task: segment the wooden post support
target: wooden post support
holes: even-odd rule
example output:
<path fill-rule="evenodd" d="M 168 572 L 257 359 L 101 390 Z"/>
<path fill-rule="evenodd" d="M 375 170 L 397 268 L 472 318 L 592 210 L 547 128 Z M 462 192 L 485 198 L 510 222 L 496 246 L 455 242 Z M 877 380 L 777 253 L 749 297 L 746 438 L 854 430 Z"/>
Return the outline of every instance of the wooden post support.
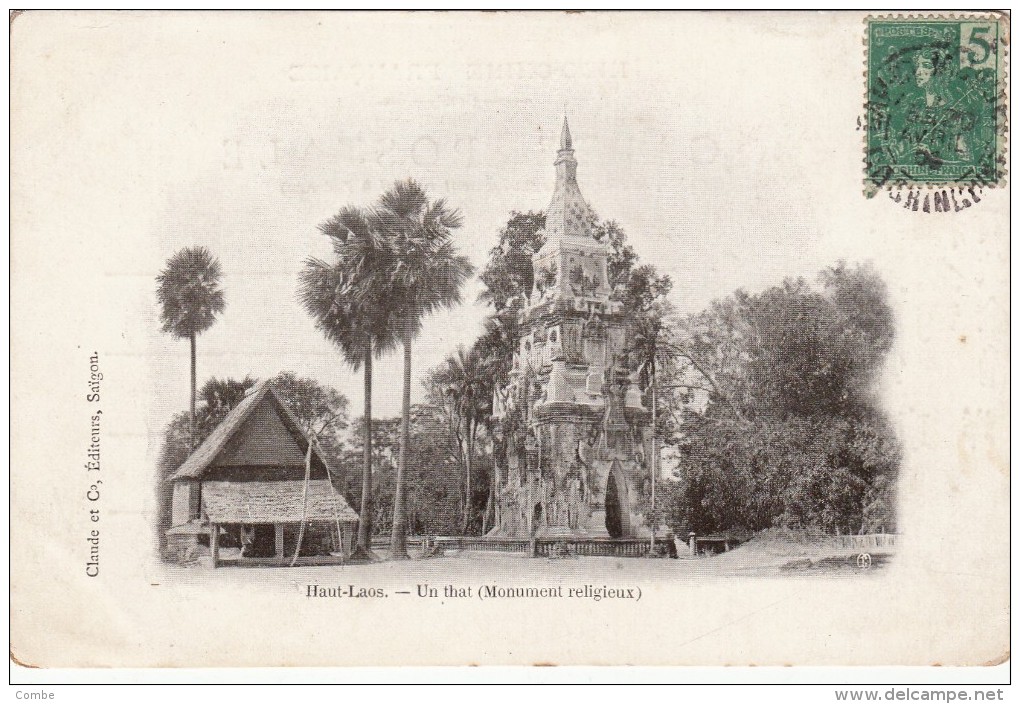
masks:
<path fill-rule="evenodd" d="M 211 529 L 210 542 L 212 566 L 214 568 L 218 568 L 219 548 L 219 524 L 212 524 Z"/>
<path fill-rule="evenodd" d="M 353 536 L 353 524 L 349 523 L 343 523 L 342 526 L 342 551 L 345 558 L 350 557 L 352 552 Z"/>
<path fill-rule="evenodd" d="M 275 538 L 275 556 L 278 562 L 283 563 L 285 559 L 284 550 L 284 528 L 282 524 L 276 523 L 278 524 L 274 524 Z"/>

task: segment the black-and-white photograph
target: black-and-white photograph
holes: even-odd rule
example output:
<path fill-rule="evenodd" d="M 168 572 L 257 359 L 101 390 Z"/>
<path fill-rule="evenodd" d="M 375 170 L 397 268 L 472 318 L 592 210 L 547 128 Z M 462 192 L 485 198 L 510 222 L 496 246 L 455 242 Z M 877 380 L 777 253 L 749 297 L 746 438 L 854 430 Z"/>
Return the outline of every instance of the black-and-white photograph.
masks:
<path fill-rule="evenodd" d="M 453 13 L 179 12 L 24 12 L 11 20 L 12 656 L 18 668 L 521 665 L 812 666 L 996 665 L 1008 659 L 1009 561 L 1007 59 L 1008 18 L 990 14 L 913 16 L 858 13 Z"/>
<path fill-rule="evenodd" d="M 488 257 L 478 266 L 457 247 L 469 224 L 454 202 L 407 176 L 365 206 L 346 205 L 316 226 L 332 252 L 305 258 L 281 309 L 302 308 L 304 320 L 240 302 L 227 308 L 228 278 L 215 251 L 202 244 L 176 250 L 155 280 L 168 353 L 191 351 L 190 405 L 167 424 L 157 472 L 161 550 L 168 561 L 202 566 L 367 564 L 381 560 L 431 559 L 427 573 L 476 569 L 480 577 L 533 570 L 517 556 L 569 559 L 569 570 L 597 580 L 608 569 L 637 577 L 706 571 L 844 573 L 880 568 L 896 549 L 895 492 L 901 449 L 880 402 L 878 384 L 896 329 L 883 278 L 869 263 L 836 262 L 810 279 L 791 276 L 757 293 L 738 289 L 693 312 L 674 293 L 678 262 L 644 262 L 619 221 L 599 217 L 580 191 L 576 150 L 568 119 L 563 117 L 549 175 L 554 184 L 547 208 L 521 202 L 488 240 Z M 250 361 L 197 381 L 197 343 L 219 320 L 233 315 L 251 318 L 233 325 L 263 325 L 261 337 L 220 339 L 242 358 L 247 351 L 266 358 L 317 343 L 316 333 L 332 346 L 335 360 L 287 355 L 295 367 L 261 379 Z M 478 336 L 431 334 L 458 344 L 417 354 L 415 343 L 441 310 L 449 326 Z M 398 416 L 373 414 L 372 396 L 401 400 Z M 352 407 L 345 390 L 355 372 L 363 375 L 362 404 Z M 401 374 L 377 374 L 376 359 L 400 358 Z M 264 265 L 258 252 L 245 247 L 229 260 Z M 683 562 L 605 561 L 604 557 L 673 558 Z M 439 363 L 422 370 L 421 360 L 439 356 Z"/>

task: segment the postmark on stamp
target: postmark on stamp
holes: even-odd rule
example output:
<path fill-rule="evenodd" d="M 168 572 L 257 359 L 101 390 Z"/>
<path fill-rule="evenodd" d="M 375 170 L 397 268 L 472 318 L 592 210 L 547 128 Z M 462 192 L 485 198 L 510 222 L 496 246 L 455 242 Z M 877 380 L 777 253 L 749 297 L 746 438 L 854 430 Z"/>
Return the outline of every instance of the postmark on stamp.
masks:
<path fill-rule="evenodd" d="M 865 192 L 870 196 L 883 186 L 916 187 L 966 185 L 997 186 L 1005 175 L 1004 149 L 1007 105 L 1003 84 L 1007 27 L 994 18 L 867 18 L 867 132 L 865 156 Z"/>

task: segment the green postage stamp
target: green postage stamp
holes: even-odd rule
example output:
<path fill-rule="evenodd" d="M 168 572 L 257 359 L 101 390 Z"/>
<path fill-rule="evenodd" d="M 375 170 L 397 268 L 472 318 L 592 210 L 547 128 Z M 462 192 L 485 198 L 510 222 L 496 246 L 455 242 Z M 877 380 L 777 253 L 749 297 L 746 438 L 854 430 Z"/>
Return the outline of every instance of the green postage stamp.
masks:
<path fill-rule="evenodd" d="M 866 185 L 871 193 L 885 185 L 909 186 L 998 185 L 1005 175 L 1005 137 L 1008 106 L 1004 79 L 1008 24 L 988 16 L 953 18 L 867 18 L 867 94 Z"/>

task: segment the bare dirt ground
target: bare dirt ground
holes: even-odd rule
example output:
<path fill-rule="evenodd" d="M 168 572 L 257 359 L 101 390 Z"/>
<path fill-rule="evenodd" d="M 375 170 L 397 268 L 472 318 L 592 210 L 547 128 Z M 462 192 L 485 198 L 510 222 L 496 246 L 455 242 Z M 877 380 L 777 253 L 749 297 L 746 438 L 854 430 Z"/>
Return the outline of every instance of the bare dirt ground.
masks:
<path fill-rule="evenodd" d="M 377 561 L 366 564 L 284 567 L 222 567 L 214 571 L 202 564 L 187 568 L 171 568 L 183 582 L 212 580 L 223 583 L 244 583 L 253 580 L 252 570 L 258 570 L 257 582 L 280 582 L 294 585 L 344 583 L 374 584 L 394 589 L 412 588 L 420 582 L 473 584 L 486 579 L 506 583 L 534 585 L 563 584 L 581 581 L 621 582 L 698 581 L 736 577 L 753 578 L 832 578 L 861 579 L 880 573 L 889 560 L 890 555 L 875 555 L 866 570 L 859 566 L 856 553 L 840 549 L 826 541 L 801 541 L 772 536 L 759 536 L 721 555 L 694 557 L 682 555 L 679 559 L 653 558 L 582 557 L 532 558 L 516 553 L 471 551 L 450 552 L 440 557 L 419 557 L 414 550 L 410 561 L 390 561 L 385 551 L 376 551 Z"/>
<path fill-rule="evenodd" d="M 814 575 L 843 575 L 850 576 L 873 573 L 887 565 L 892 557 L 891 552 L 869 552 L 866 560 L 862 558 L 862 551 L 843 548 L 832 538 L 802 534 L 788 534 L 762 533 L 736 549 L 707 559 L 718 562 L 718 568 L 724 571 L 733 566 L 739 566 L 751 571 L 760 570 L 773 571 L 781 575 L 809 576 Z"/>

